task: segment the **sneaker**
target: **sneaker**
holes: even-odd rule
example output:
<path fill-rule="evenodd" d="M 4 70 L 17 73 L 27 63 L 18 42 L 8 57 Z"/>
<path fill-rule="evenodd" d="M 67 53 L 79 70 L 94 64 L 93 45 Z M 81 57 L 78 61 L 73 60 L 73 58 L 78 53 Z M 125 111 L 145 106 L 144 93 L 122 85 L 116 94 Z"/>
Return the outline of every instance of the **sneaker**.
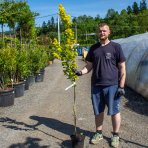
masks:
<path fill-rule="evenodd" d="M 92 138 L 90 142 L 92 144 L 98 144 L 100 140 L 104 139 L 103 138 L 103 135 L 101 134 L 96 132 Z"/>
<path fill-rule="evenodd" d="M 111 139 L 111 146 L 115 148 L 117 148 L 119 145 L 119 139 L 120 139 L 118 135 L 113 135 L 113 137 Z"/>

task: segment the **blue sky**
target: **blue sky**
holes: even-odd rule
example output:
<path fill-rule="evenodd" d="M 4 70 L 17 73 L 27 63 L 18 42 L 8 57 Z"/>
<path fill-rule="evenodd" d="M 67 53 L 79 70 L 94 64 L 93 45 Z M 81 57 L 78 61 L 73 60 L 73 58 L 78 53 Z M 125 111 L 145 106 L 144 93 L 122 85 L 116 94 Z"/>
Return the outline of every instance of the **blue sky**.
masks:
<path fill-rule="evenodd" d="M 67 13 L 71 15 L 71 16 L 75 16 L 86 15 L 95 17 L 96 16 L 99 14 L 102 18 L 106 16 L 107 10 L 112 8 L 117 11 L 119 12 L 123 9 L 126 9 L 128 5 L 132 6 L 133 2 L 136 1 L 138 4 L 139 5 L 141 0 L 32 0 L 28 0 L 28 4 L 30 5 L 31 10 L 37 12 L 42 16 L 50 15 L 58 13 L 58 5 L 61 4 L 63 5 Z M 41 26 L 43 21 L 47 22 L 48 19 L 49 21 L 51 17 L 43 17 L 45 18 L 40 18 L 36 19 L 36 24 L 38 25 L 40 24 Z M 56 18 L 56 15 L 55 16 Z"/>

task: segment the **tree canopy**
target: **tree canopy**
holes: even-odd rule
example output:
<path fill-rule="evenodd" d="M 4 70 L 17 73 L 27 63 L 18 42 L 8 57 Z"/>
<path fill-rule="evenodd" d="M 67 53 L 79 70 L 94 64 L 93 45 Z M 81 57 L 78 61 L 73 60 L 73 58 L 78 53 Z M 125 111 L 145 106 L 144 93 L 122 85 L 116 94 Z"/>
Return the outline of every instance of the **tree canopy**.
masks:
<path fill-rule="evenodd" d="M 105 22 L 109 24 L 111 29 L 112 33 L 110 37 L 112 39 L 114 39 L 126 37 L 133 35 L 142 33 L 147 32 L 148 28 L 148 12 L 146 0 L 142 0 L 139 4 L 135 1 L 131 6 L 127 6 L 127 8 L 122 10 L 119 12 L 111 8 L 106 12 L 106 16 L 102 19 L 99 14 L 95 17 L 84 15 L 76 17 L 72 17 L 72 27 L 73 31 L 75 34 L 75 38 L 79 44 L 86 44 L 86 45 L 95 43 L 97 40 L 96 32 L 97 28 L 97 25 L 102 22 Z M 50 43 L 50 39 L 52 39 L 58 36 L 58 25 L 57 18 L 52 16 L 47 22 L 45 21 L 44 20 L 41 27 L 35 27 L 35 18 L 38 14 L 31 11 L 29 6 L 26 1 L 20 2 L 21 1 L 7 0 L 2 0 L 4 1 L 0 3 L 0 22 L 2 30 L 2 38 L 4 35 L 4 25 L 8 25 L 10 29 L 11 30 L 16 31 L 16 35 L 19 37 L 26 38 L 24 39 L 28 40 L 32 39 L 35 35 L 35 31 L 37 34 L 39 43 L 44 45 L 45 44 L 49 45 L 48 44 Z M 62 40 L 64 40 L 64 26 L 62 22 L 60 22 L 61 41 Z"/>

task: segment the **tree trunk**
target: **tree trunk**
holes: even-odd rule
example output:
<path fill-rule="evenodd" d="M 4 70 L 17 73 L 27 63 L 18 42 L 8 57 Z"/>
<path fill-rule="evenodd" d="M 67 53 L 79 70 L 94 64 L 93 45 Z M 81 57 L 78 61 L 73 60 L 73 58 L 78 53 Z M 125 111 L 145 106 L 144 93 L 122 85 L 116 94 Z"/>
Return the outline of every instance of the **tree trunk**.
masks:
<path fill-rule="evenodd" d="M 16 33 L 15 26 L 15 22 L 14 25 L 13 29 L 14 37 L 15 41 L 14 46 L 16 49 Z"/>
<path fill-rule="evenodd" d="M 73 114 L 74 118 L 74 125 L 75 129 L 74 133 L 77 134 L 77 122 L 76 109 L 76 86 L 74 84 L 74 99 L 73 110 L 74 116 Z"/>
<path fill-rule="evenodd" d="M 22 48 L 22 36 L 21 27 L 20 29 L 20 42 Z"/>
<path fill-rule="evenodd" d="M 12 49 L 12 39 L 11 28 L 9 28 L 10 30 L 10 46 Z"/>

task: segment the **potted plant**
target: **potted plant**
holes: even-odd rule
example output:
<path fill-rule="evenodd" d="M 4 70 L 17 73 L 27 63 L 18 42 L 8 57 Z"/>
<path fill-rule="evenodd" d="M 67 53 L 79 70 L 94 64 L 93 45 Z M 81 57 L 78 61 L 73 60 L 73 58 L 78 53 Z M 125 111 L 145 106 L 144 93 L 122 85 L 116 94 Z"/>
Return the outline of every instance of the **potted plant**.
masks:
<path fill-rule="evenodd" d="M 40 47 L 40 59 L 39 64 L 40 62 L 39 72 L 36 72 L 36 77 L 35 81 L 38 82 L 42 82 L 44 78 L 44 74 L 46 65 L 48 60 L 48 55 L 46 51 L 43 47 Z"/>
<path fill-rule="evenodd" d="M 25 89 L 29 89 L 29 85 L 28 87 L 26 79 L 28 75 L 30 75 L 31 72 L 29 68 L 28 55 L 28 53 L 26 49 L 19 46 L 18 45 L 15 53 L 16 57 L 16 64 L 12 66 L 16 68 L 15 69 L 12 74 L 12 81 L 11 86 L 14 88 L 15 92 L 15 97 L 20 97 L 24 95 L 24 91 Z"/>
<path fill-rule="evenodd" d="M 78 148 L 83 148 L 84 146 L 84 142 L 85 136 L 83 133 L 79 133 L 77 130 L 77 126 L 76 125 L 77 121 L 76 110 L 76 90 L 75 92 L 76 86 L 76 81 L 77 77 L 74 72 L 74 68 L 75 70 L 77 67 L 75 58 L 77 55 L 77 53 L 75 49 L 74 48 L 75 41 L 74 36 L 74 34 L 72 30 L 72 23 L 70 17 L 70 15 L 66 15 L 66 13 L 64 8 L 60 3 L 59 8 L 59 13 L 60 17 L 65 29 L 64 32 L 64 37 L 65 39 L 61 45 L 59 45 L 56 39 L 54 39 L 53 44 L 56 50 L 57 49 L 54 54 L 58 56 L 57 57 L 61 59 L 64 73 L 71 82 L 74 89 L 74 102 L 73 106 L 74 124 L 74 133 L 69 137 L 71 137 L 72 145 L 73 148 L 80 147 Z"/>
<path fill-rule="evenodd" d="M 0 51 L 0 58 L 1 56 L 0 61 L 0 106 L 3 107 L 10 106 L 14 104 L 14 99 L 15 97 L 14 92 L 14 88 L 9 85 L 12 81 L 13 75 L 14 70 L 15 72 L 16 58 L 16 49 L 14 48 L 7 47 L 5 48 L 1 48 Z"/>
<path fill-rule="evenodd" d="M 29 65 L 29 54 L 27 49 L 25 48 L 18 48 L 17 51 L 17 59 L 16 70 L 14 76 L 14 83 L 15 85 L 19 84 L 19 85 L 24 85 L 25 83 L 25 87 L 24 89 L 27 90 L 29 89 L 28 76 L 31 75 L 31 71 L 29 67 L 30 63 Z M 19 96 L 23 95 L 24 91 L 23 90 L 23 86 L 22 87 L 22 94 Z"/>
<path fill-rule="evenodd" d="M 49 65 L 53 64 L 54 58 L 53 52 L 53 48 L 51 48 L 48 54 L 48 63 Z"/>
<path fill-rule="evenodd" d="M 35 81 L 38 82 L 39 82 L 43 81 L 44 75 L 44 69 L 46 65 L 48 58 L 48 56 L 46 50 L 43 50 L 45 49 L 38 46 L 37 46 L 34 48 L 30 49 L 29 53 L 30 52 L 29 56 L 30 54 L 29 58 L 30 56 L 29 60 L 30 58 L 30 68 L 32 72 L 32 73 L 35 77 Z"/>
<path fill-rule="evenodd" d="M 52 41 L 50 41 L 50 43 L 49 47 L 47 51 L 48 55 L 48 65 L 54 64 L 53 63 L 53 62 L 55 58 L 54 54 L 55 50 L 55 48 L 56 47 L 52 46 Z"/>

